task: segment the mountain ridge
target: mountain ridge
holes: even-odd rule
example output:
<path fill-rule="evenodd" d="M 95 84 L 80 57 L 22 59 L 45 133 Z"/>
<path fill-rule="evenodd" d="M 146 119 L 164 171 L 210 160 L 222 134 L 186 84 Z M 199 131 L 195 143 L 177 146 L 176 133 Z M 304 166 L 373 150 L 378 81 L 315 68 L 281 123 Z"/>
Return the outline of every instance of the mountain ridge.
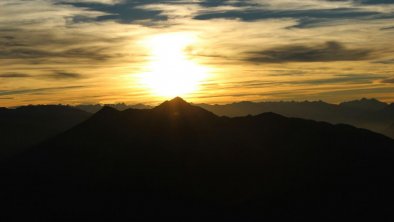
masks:
<path fill-rule="evenodd" d="M 287 117 L 272 113 L 233 118 L 217 116 L 185 102 L 177 100 L 164 103 L 159 109 L 118 111 L 112 108 L 105 108 L 77 126 L 39 145 L 0 168 L 4 181 L 0 188 L 5 191 L 2 195 L 2 201 L 16 198 L 16 204 L 8 204 L 6 212 L 14 213 L 21 210 L 38 219 L 60 215 L 75 219 L 87 214 L 91 218 L 115 218 L 121 220 L 142 220 L 149 218 L 159 219 L 164 217 L 200 221 L 204 218 L 233 220 L 238 219 L 255 220 L 281 218 L 318 218 L 322 220 L 344 218 L 389 218 L 394 207 L 390 201 L 394 194 L 391 188 L 394 182 L 391 176 L 394 171 L 394 141 L 382 135 L 345 125 L 339 125 Z M 197 113 L 198 118 L 183 113 Z M 174 111 L 179 113 L 174 119 Z M 34 205 L 35 200 L 42 204 Z"/>

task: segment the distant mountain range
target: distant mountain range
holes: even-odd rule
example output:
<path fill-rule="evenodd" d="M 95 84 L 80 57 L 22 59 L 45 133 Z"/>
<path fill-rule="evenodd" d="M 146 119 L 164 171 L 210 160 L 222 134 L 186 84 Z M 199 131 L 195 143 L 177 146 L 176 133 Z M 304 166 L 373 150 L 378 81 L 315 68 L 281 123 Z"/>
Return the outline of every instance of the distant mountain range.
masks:
<path fill-rule="evenodd" d="M 289 117 L 294 117 L 328 122 L 334 124 L 343 123 L 385 134 L 390 137 L 394 138 L 394 133 L 387 131 L 387 128 L 394 123 L 394 103 L 390 104 L 384 103 L 374 99 L 363 99 L 355 101 L 345 102 L 337 105 L 326 103 L 321 101 L 311 102 L 263 102 L 259 103 L 249 102 L 243 102 L 224 105 L 217 105 L 199 104 L 199 106 L 212 112 L 218 115 L 222 115 L 232 117 L 236 116 L 255 115 L 266 112 L 274 112 Z"/>
<path fill-rule="evenodd" d="M 220 116 L 236 117 L 237 116 L 256 115 L 267 112 L 272 112 L 289 117 L 295 117 L 320 121 L 324 121 L 335 124 L 341 123 L 348 124 L 358 127 L 369 129 L 376 132 L 384 134 L 394 139 L 394 133 L 387 129 L 390 125 L 394 124 L 394 103 L 389 104 L 373 99 L 364 99 L 335 104 L 331 104 L 320 101 L 310 102 L 309 101 L 301 102 L 242 102 L 223 105 L 194 104 L 203 108 Z M 141 104 L 135 105 L 128 105 L 122 104 L 113 104 L 107 105 L 122 111 L 130 108 L 143 109 L 149 109 L 153 107 Z M 82 105 L 75 107 L 88 112 L 94 113 L 101 109 L 104 105 Z"/>
<path fill-rule="evenodd" d="M 223 105 L 195 104 L 217 115 L 231 117 L 252 115 L 256 115 L 267 112 L 273 112 L 284 116 L 301 118 L 327 122 L 335 124 L 342 123 L 349 124 L 354 126 L 371 130 L 385 135 L 394 138 L 394 104 L 389 104 L 381 102 L 375 99 L 362 99 L 343 103 L 338 105 L 326 103 L 321 101 L 313 102 L 262 102 L 258 103 L 250 102 L 242 102 Z M 123 103 L 101 105 L 103 104 L 69 106 L 65 105 L 52 105 L 24 106 L 12 109 L 0 108 L 0 160 L 18 153 L 35 144 L 67 130 L 90 117 L 93 114 L 105 107 L 111 107 L 121 111 L 129 109 L 150 109 L 154 107 L 142 104 L 128 105 Z"/>
<path fill-rule="evenodd" d="M 335 124 L 343 123 L 371 130 L 385 135 L 394 138 L 394 104 L 389 104 L 381 102 L 375 99 L 362 99 L 343 103 L 338 105 L 326 103 L 321 101 L 313 102 L 262 102 L 258 103 L 250 102 L 242 102 L 223 105 L 195 104 L 194 105 L 201 107 L 219 116 L 226 116 L 231 117 L 253 115 L 269 112 L 273 112 L 284 116 L 301 118 L 327 122 Z M 0 107 L 0 160 L 21 152 L 29 147 L 67 130 L 85 120 L 104 107 L 111 107 L 121 111 L 129 109 L 151 109 L 154 107 L 142 104 L 128 105 L 123 103 L 101 105 L 103 104 L 69 106 L 65 105 L 41 105 L 35 106 L 31 105 L 10 109 Z"/>
<path fill-rule="evenodd" d="M 139 221 L 168 220 L 185 221 L 254 221 L 286 219 L 294 221 L 309 220 L 324 221 L 359 220 L 392 221 L 394 190 L 394 141 L 382 135 L 343 124 L 337 125 L 295 118 L 289 118 L 273 113 L 265 113 L 254 116 L 234 117 L 220 117 L 200 107 L 192 105 L 178 97 L 151 109 L 129 109 L 122 111 L 109 107 L 105 107 L 78 125 L 14 157 L 0 165 L 0 174 L 2 178 L 0 200 L 3 206 L 1 217 L 11 216 L 14 220 L 47 221 L 80 221 L 84 220 Z"/>
<path fill-rule="evenodd" d="M 153 107 L 151 106 L 150 106 L 142 104 L 128 105 L 124 103 L 119 103 L 115 104 L 92 104 L 83 104 L 74 106 L 75 108 L 91 113 L 95 113 L 102 109 L 105 106 L 114 108 L 120 111 L 122 111 L 128 109 L 150 109 Z"/>
<path fill-rule="evenodd" d="M 91 114 L 69 106 L 45 105 L 40 105 L 38 106 L 26 106 L 13 109 L 0 108 L 0 160 L 11 156 L 17 154 L 34 145 L 67 130 L 89 118 Z"/>

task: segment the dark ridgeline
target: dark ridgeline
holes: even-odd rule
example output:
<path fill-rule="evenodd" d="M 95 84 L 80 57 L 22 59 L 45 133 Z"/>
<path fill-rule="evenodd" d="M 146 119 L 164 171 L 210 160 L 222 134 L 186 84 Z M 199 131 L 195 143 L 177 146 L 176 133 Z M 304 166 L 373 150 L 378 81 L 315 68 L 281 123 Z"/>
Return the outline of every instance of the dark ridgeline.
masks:
<path fill-rule="evenodd" d="M 265 219 L 287 219 L 295 221 L 310 219 L 320 221 L 368 219 L 378 221 L 392 221 L 394 209 L 393 197 L 394 141 L 379 134 L 345 125 L 337 125 L 286 117 L 271 113 L 235 118 L 219 117 L 199 107 L 192 106 L 178 97 L 152 109 L 142 110 L 131 109 L 122 111 L 106 107 L 78 126 L 32 149 L 2 165 L 1 201 L 5 204 L 2 215 L 20 219 L 27 218 L 31 221 L 76 221 L 80 220 L 143 221 L 174 219 L 185 221 L 215 220 L 220 221 L 261 221 Z"/>
<path fill-rule="evenodd" d="M 25 106 L 13 109 L 0 108 L 0 161 L 11 156 L 22 152 L 28 148 L 69 129 L 89 118 L 91 114 L 69 106 L 55 105 L 39 105 L 37 106 Z"/>
<path fill-rule="evenodd" d="M 267 112 L 272 112 L 289 117 L 293 117 L 328 122 L 333 124 L 337 124 L 341 123 L 371 130 L 388 136 L 394 139 L 394 133 L 388 129 L 394 120 L 394 103 L 389 104 L 373 99 L 369 99 L 363 98 L 363 99 L 344 102 L 337 104 L 332 104 L 321 101 L 309 101 L 299 102 L 289 101 L 267 102 L 240 102 L 222 105 L 199 104 L 195 104 L 219 116 L 238 117 L 236 116 L 256 115 Z M 104 106 L 109 106 L 121 111 L 128 109 L 149 109 L 153 107 L 141 104 L 131 105 L 127 105 L 123 103 L 118 104 L 108 104 Z M 74 107 L 90 113 L 94 113 L 102 109 L 103 105 L 95 104 L 97 105 L 79 105 Z"/>

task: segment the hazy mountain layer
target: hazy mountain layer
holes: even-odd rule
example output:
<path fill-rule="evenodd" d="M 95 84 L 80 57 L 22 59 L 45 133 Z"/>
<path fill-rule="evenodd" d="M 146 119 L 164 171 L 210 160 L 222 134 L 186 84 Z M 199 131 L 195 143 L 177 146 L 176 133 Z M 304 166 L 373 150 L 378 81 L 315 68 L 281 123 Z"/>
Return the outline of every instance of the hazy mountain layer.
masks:
<path fill-rule="evenodd" d="M 111 107 L 116 109 L 120 111 L 123 111 L 127 109 L 149 109 L 153 107 L 146 105 L 142 104 L 128 105 L 124 103 L 119 103 L 117 104 L 104 104 L 106 105 L 98 104 L 93 104 L 95 105 L 89 104 L 83 104 L 75 106 L 75 108 L 91 113 L 95 113 L 102 109 L 105 106 Z"/>
<path fill-rule="evenodd" d="M 336 124 L 341 123 L 349 124 L 357 127 L 369 129 L 386 135 L 394 138 L 394 133 L 387 133 L 386 129 L 394 122 L 394 104 L 388 104 L 372 99 L 362 99 L 355 101 L 345 102 L 338 105 L 326 103 L 321 101 L 315 102 L 263 102 L 259 103 L 247 102 L 236 103 L 224 105 L 214 105 L 200 104 L 198 105 L 218 115 L 222 115 L 232 117 L 236 116 L 255 115 L 266 112 L 274 112 L 289 117 L 293 117 L 323 121 Z"/>
<path fill-rule="evenodd" d="M 80 123 L 87 119 L 91 114 L 85 112 L 68 106 L 63 106 L 47 105 L 45 106 L 27 106 L 14 109 L 0 108 L 0 160 L 21 152 L 26 149 L 62 132 L 63 132 Z"/>

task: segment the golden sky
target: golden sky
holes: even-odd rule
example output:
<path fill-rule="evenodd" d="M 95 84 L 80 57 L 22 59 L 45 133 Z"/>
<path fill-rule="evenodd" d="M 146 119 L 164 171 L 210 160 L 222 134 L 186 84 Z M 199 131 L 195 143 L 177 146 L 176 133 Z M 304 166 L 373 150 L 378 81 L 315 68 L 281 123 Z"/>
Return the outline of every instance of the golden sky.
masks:
<path fill-rule="evenodd" d="M 0 106 L 13 106 L 27 104 L 53 104 L 114 103 L 118 102 L 154 104 L 175 96 L 181 96 L 191 102 L 222 103 L 241 101 L 305 100 L 322 100 L 335 103 L 365 97 L 372 97 L 389 102 L 394 102 L 394 0 L 298 0 L 196 0 L 192 1 L 170 0 L 0 0 Z"/>

